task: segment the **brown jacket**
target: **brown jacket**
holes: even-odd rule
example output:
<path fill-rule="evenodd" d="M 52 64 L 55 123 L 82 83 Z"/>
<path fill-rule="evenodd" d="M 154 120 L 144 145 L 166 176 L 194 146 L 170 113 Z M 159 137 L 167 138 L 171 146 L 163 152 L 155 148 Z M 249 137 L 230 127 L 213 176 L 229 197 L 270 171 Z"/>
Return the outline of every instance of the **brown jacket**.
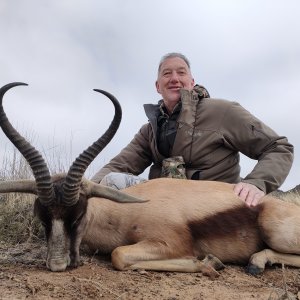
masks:
<path fill-rule="evenodd" d="M 225 100 L 208 98 L 208 94 L 204 88 L 197 85 L 192 92 L 185 90 L 181 90 L 182 109 L 177 121 L 178 125 L 177 133 L 172 151 L 172 156 L 183 156 L 186 166 L 187 178 L 190 179 L 197 172 L 200 180 L 213 180 L 234 183 L 241 181 L 240 174 L 239 151 L 252 159 L 259 161 L 251 172 L 242 181 L 253 184 L 265 192 L 268 193 L 276 189 L 282 184 L 289 172 L 293 159 L 293 146 L 288 142 L 286 137 L 278 136 L 275 132 L 252 115 L 237 103 Z M 137 175 L 141 174 L 146 168 L 152 164 L 149 174 L 149 179 L 160 177 L 163 157 L 158 151 L 156 141 L 157 124 L 156 120 L 159 113 L 159 105 L 148 104 L 144 105 L 150 123 L 145 124 L 126 147 L 91 179 L 98 182 L 109 172 L 122 172 Z"/>

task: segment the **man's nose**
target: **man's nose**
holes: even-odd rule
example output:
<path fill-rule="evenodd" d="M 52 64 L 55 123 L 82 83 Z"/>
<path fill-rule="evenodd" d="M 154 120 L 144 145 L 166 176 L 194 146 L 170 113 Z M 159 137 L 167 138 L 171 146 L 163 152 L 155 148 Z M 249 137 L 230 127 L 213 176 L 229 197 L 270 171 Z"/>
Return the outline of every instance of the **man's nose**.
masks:
<path fill-rule="evenodd" d="M 173 71 L 170 79 L 171 82 L 178 82 L 179 81 L 179 77 L 177 73 L 177 72 L 174 71 L 174 73 Z"/>

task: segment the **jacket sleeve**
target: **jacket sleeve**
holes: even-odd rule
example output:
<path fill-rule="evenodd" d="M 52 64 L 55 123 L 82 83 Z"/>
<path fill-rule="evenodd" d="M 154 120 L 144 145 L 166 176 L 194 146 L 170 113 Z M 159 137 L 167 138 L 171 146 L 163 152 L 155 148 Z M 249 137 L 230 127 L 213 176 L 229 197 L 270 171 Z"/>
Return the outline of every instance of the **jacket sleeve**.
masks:
<path fill-rule="evenodd" d="M 223 126 L 224 139 L 226 146 L 234 149 L 257 161 L 257 163 L 253 169 L 242 181 L 255 185 L 267 194 L 280 187 L 286 178 L 292 165 L 293 159 L 293 147 L 288 141 L 286 137 L 278 135 L 270 128 L 251 114 L 237 103 L 233 102 L 226 111 L 224 115 Z"/>
<path fill-rule="evenodd" d="M 134 137 L 130 143 L 126 147 L 122 149 L 120 153 L 116 156 L 107 164 L 102 168 L 93 176 L 91 180 L 98 183 L 101 181 L 104 176 L 111 172 L 115 172 L 128 173 L 135 175 L 139 175 L 152 163 L 150 146 L 149 141 L 149 136 L 150 124 L 145 124 Z"/>

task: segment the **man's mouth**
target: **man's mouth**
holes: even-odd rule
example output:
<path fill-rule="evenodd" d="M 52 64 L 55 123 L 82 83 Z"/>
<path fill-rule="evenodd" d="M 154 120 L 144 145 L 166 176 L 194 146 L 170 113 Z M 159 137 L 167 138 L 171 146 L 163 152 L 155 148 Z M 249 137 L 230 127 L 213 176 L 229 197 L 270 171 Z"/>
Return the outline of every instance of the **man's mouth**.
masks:
<path fill-rule="evenodd" d="M 169 87 L 168 89 L 175 91 L 178 91 L 182 88 L 180 87 L 176 87 L 178 86 L 174 87 Z"/>

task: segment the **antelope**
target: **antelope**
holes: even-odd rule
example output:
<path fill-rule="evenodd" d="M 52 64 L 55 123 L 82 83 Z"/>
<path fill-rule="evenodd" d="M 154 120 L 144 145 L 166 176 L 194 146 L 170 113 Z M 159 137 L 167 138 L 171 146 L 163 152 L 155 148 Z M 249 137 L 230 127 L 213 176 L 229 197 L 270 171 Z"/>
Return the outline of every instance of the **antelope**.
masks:
<path fill-rule="evenodd" d="M 114 136 L 121 121 L 122 112 L 118 100 L 111 94 L 102 90 L 94 90 L 109 97 L 115 108 L 113 120 L 104 134 L 75 159 L 67 174 L 57 174 L 52 176 L 41 154 L 17 132 L 7 119 L 2 103 L 4 94 L 13 87 L 27 84 L 15 82 L 5 85 L 0 90 L 0 125 L 4 133 L 23 155 L 32 169 L 35 180 L 7 181 L 0 182 L 0 193 L 18 192 L 37 195 L 34 205 L 34 211 L 44 226 L 47 243 L 46 267 L 53 271 L 64 271 L 68 267 L 78 267 L 80 263 L 79 247 L 81 243 L 87 244 L 90 249 L 111 254 L 112 265 L 118 270 L 142 270 L 185 272 L 199 272 L 212 277 L 220 275 L 218 271 L 227 263 L 248 265 L 247 271 L 254 275 L 264 272 L 266 264 L 283 264 L 300 267 L 300 207 L 267 194 L 255 209 L 251 209 L 233 193 L 233 184 L 210 181 L 196 181 L 184 179 L 164 178 L 155 179 L 118 191 L 95 183 L 83 177 L 85 170 Z"/>

